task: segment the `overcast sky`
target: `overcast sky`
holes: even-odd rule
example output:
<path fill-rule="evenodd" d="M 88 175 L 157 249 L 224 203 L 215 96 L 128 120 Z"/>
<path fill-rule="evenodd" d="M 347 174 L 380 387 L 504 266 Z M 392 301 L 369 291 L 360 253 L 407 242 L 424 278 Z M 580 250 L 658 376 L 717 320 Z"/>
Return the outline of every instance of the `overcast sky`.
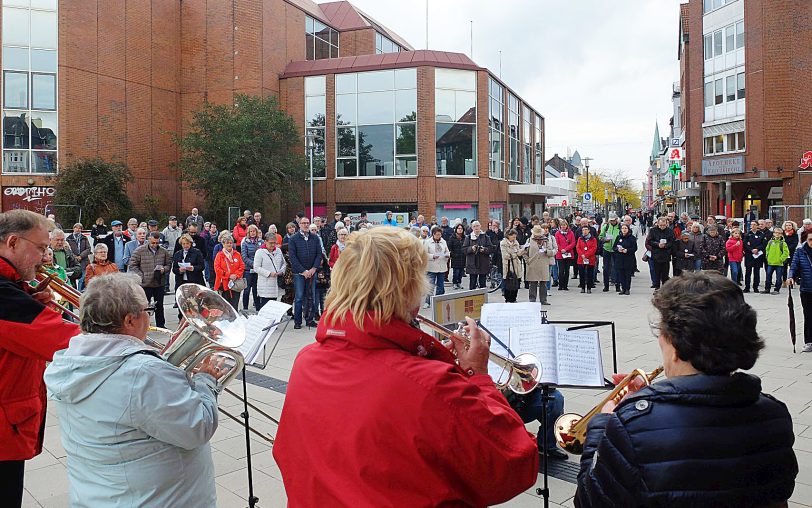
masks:
<path fill-rule="evenodd" d="M 679 64 L 677 57 L 679 0 L 428 0 L 429 32 L 429 49 L 471 54 L 470 29 L 473 20 L 473 60 L 499 75 L 499 53 L 501 49 L 501 78 L 544 116 L 546 124 L 546 158 L 577 149 L 581 155 L 595 158 L 590 167 L 600 170 L 624 169 L 630 177 L 641 181 L 646 171 L 653 138 L 655 120 L 659 122 L 661 136 L 667 135 L 669 119 L 672 115 L 671 84 L 679 79 Z M 401 35 L 417 49 L 426 48 L 426 0 L 350 0 L 369 15 Z"/>

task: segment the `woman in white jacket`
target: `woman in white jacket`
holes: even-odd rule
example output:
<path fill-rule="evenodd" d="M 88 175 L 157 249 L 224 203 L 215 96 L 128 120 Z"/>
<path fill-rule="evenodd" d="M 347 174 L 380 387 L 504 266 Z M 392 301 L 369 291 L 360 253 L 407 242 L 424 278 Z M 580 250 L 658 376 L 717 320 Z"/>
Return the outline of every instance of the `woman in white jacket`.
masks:
<path fill-rule="evenodd" d="M 448 268 L 448 261 L 450 258 L 450 252 L 445 239 L 442 236 L 443 231 L 441 227 L 434 225 L 431 230 L 431 236 L 424 240 L 424 245 L 426 249 L 429 260 L 427 272 L 430 281 L 435 287 L 435 295 L 443 295 L 445 291 L 444 288 L 445 274 Z M 425 306 L 427 309 L 429 305 L 429 295 L 427 295 Z"/>
<path fill-rule="evenodd" d="M 265 236 L 265 242 L 264 247 L 259 249 L 255 255 L 254 264 L 254 270 L 258 276 L 258 281 L 257 290 L 259 298 L 259 310 L 270 300 L 276 300 L 279 295 L 278 277 L 283 277 L 286 269 L 286 265 L 282 251 L 277 246 L 277 241 L 276 234 L 269 231 Z"/>

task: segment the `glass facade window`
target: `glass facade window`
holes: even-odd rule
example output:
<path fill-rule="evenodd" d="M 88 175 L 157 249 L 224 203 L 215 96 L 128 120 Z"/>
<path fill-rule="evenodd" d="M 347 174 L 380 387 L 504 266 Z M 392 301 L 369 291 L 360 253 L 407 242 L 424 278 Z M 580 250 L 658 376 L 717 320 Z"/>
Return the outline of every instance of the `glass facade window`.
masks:
<path fill-rule="evenodd" d="M 509 151 L 509 180 L 519 182 L 520 178 L 519 153 L 519 102 L 517 97 L 508 92 L 508 129 Z"/>
<path fill-rule="evenodd" d="M 403 51 L 402 47 L 387 37 L 376 31 L 376 54 L 393 53 Z"/>
<path fill-rule="evenodd" d="M 743 48 L 745 43 L 744 23 L 745 22 L 741 21 L 736 24 L 736 48 Z"/>
<path fill-rule="evenodd" d="M 3 0 L 2 24 L 3 88 L 2 96 L 3 136 L 2 140 L 3 160 L 2 172 L 7 173 L 55 173 L 57 169 L 58 130 L 57 73 L 57 44 L 58 40 L 56 0 Z"/>
<path fill-rule="evenodd" d="M 736 49 L 735 44 L 735 25 L 731 25 L 725 28 L 725 48 L 726 52 L 730 52 Z"/>
<path fill-rule="evenodd" d="M 307 157 L 312 157 L 313 173 L 313 178 L 324 178 L 326 174 L 326 147 L 325 143 L 326 115 L 326 80 L 325 76 L 306 77 L 304 81 L 305 91 L 305 121 L 306 131 L 305 144 Z M 312 153 L 308 148 L 312 147 Z"/>
<path fill-rule="evenodd" d="M 490 147 L 489 154 L 489 174 L 490 178 L 504 179 L 504 124 L 503 120 L 504 104 L 504 88 L 493 78 L 489 76 L 489 143 Z"/>
<path fill-rule="evenodd" d="M 737 74 L 737 99 L 745 99 L 745 75 L 743 72 Z"/>
<path fill-rule="evenodd" d="M 713 38 L 712 34 L 704 35 L 704 59 L 707 60 L 713 58 Z"/>
<path fill-rule="evenodd" d="M 417 90 L 415 69 L 390 70 L 336 75 L 336 145 L 337 177 L 366 177 L 413 176 L 417 174 L 416 131 Z"/>
<path fill-rule="evenodd" d="M 722 55 L 723 51 L 723 34 L 721 29 L 713 33 L 714 41 L 714 56 L 718 56 Z"/>
<path fill-rule="evenodd" d="M 533 173 L 533 163 L 534 159 L 532 147 L 532 139 L 531 134 L 534 130 L 533 121 L 535 114 L 525 105 L 522 106 L 523 118 L 523 130 L 522 139 L 524 147 L 523 168 L 523 183 L 531 183 L 531 176 Z"/>
<path fill-rule="evenodd" d="M 713 106 L 714 102 L 714 96 L 713 83 L 714 82 L 710 81 L 705 83 L 705 91 L 704 96 L 705 100 L 704 103 L 705 107 Z"/>
<path fill-rule="evenodd" d="M 436 128 L 435 151 L 436 175 L 477 176 L 476 157 L 476 73 L 471 71 L 437 68 L 435 72 L 435 102 Z"/>
<path fill-rule="evenodd" d="M 535 130 L 535 135 L 534 139 L 535 145 L 535 184 L 543 184 L 543 175 L 544 167 L 542 158 L 543 146 L 542 125 L 543 121 L 542 116 L 536 115 Z"/>
<path fill-rule="evenodd" d="M 306 60 L 315 60 L 333 58 L 339 57 L 339 32 L 332 28 L 309 16 L 306 16 L 306 36 Z"/>
<path fill-rule="evenodd" d="M 726 77 L 726 99 L 728 102 L 736 100 L 736 79 L 735 75 L 731 75 Z"/>
<path fill-rule="evenodd" d="M 724 96 L 723 85 L 723 79 L 717 79 L 714 86 L 715 88 L 715 104 L 722 104 Z"/>

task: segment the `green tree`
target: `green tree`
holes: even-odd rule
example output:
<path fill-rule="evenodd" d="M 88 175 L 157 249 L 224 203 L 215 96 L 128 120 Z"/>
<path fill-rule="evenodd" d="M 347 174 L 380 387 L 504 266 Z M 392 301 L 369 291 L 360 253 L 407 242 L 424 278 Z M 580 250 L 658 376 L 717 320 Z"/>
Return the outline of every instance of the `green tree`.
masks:
<path fill-rule="evenodd" d="M 234 105 L 218 105 L 207 103 L 193 115 L 186 136 L 175 136 L 174 140 L 181 150 L 181 156 L 177 166 L 180 172 L 180 179 L 192 189 L 204 195 L 207 216 L 225 216 L 230 205 L 253 210 L 266 208 L 270 192 L 275 194 L 283 201 L 296 201 L 308 171 L 304 153 L 304 140 L 292 117 L 281 110 L 275 96 L 264 97 L 236 95 Z"/>
<path fill-rule="evenodd" d="M 127 184 L 134 179 L 126 164 L 105 161 L 100 158 L 91 159 L 78 159 L 61 168 L 56 178 L 54 203 L 57 205 L 81 207 L 82 216 L 87 227 L 94 222 L 97 217 L 103 217 L 108 221 L 114 218 L 125 220 L 132 213 L 133 205 L 127 194 Z"/>

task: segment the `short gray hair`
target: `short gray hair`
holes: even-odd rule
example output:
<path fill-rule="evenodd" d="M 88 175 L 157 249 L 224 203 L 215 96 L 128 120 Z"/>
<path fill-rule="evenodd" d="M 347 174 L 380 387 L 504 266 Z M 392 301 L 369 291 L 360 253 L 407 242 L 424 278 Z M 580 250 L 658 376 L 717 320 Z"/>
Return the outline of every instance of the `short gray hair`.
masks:
<path fill-rule="evenodd" d="M 48 229 L 52 226 L 47 219 L 43 216 L 34 212 L 26 210 L 12 210 L 4 213 L 0 213 L 0 242 L 4 242 L 8 235 L 24 233 L 40 227 Z"/>
<path fill-rule="evenodd" d="M 108 252 L 109 250 L 108 246 L 105 243 L 101 242 L 97 242 L 94 247 L 93 251 L 96 252 L 105 251 L 103 252 Z"/>
<path fill-rule="evenodd" d="M 58 229 L 53 229 L 50 233 L 50 239 L 54 239 L 58 237 L 59 236 L 65 237 L 65 234 L 63 230 L 56 228 Z"/>
<path fill-rule="evenodd" d="M 80 301 L 80 328 L 85 333 L 115 333 L 120 331 L 123 325 L 125 317 L 129 314 L 137 315 L 142 312 L 148 303 L 138 277 L 131 274 L 121 273 L 113 273 L 95 277 L 90 282 Z"/>

